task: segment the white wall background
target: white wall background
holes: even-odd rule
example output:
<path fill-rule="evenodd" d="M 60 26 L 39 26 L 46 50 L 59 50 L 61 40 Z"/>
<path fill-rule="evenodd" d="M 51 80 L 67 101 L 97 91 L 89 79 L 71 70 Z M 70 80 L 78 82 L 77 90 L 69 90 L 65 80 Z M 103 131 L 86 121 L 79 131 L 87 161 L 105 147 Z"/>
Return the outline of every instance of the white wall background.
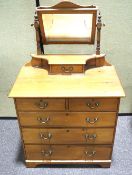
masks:
<path fill-rule="evenodd" d="M 29 25 L 34 21 L 35 1 L 31 0 L 20 0 L 22 1 L 14 0 L 0 0 L 0 116 L 11 117 L 16 116 L 13 101 L 12 99 L 8 99 L 7 96 L 11 88 L 22 65 L 30 60 L 30 54 L 36 52 L 35 39 L 35 35 L 34 28 Z M 106 25 L 102 30 L 102 53 L 106 53 L 108 61 L 115 66 L 123 86 L 126 93 L 126 98 L 121 100 L 120 113 L 132 113 L 132 0 L 110 0 L 112 1 L 107 0 L 76 0 L 72 1 L 84 5 L 89 5 L 93 4 L 98 5 L 102 13 L 102 17 L 103 21 Z M 88 46 L 84 45 L 72 46 L 65 45 L 61 46 L 55 45 L 57 46 L 50 46 L 46 47 L 46 53 L 79 53 L 84 54 L 88 53 Z M 43 5 L 51 5 L 56 4 L 60 0 L 41 0 Z"/>

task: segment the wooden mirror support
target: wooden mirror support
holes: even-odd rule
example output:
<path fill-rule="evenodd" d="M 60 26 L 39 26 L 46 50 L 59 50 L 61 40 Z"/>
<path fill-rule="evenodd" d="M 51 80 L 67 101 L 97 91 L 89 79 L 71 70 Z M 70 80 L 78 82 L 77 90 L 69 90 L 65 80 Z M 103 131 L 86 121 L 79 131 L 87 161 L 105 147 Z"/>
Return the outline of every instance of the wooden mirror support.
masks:
<path fill-rule="evenodd" d="M 99 12 L 97 24 L 96 27 L 97 25 L 97 39 L 96 50 L 96 54 L 99 55 L 100 55 L 100 46 L 101 32 L 102 23 L 101 20 L 101 16 L 100 12 Z"/>
<path fill-rule="evenodd" d="M 36 40 L 37 50 L 37 54 L 44 54 L 44 49 L 42 41 L 42 36 L 41 35 L 40 28 L 37 15 L 35 13 L 34 20 L 34 24 L 31 24 L 31 26 L 34 26 L 36 33 Z"/>
<path fill-rule="evenodd" d="M 79 5 L 68 1 L 64 1 L 57 4 L 53 6 L 40 6 L 39 0 L 38 1 L 36 0 L 36 11 L 34 21 L 34 26 L 36 31 L 37 53 L 38 54 L 44 54 L 44 45 L 51 44 L 94 44 L 96 38 L 96 55 L 100 55 L 100 36 L 102 24 L 101 21 L 101 16 L 99 11 L 98 13 L 98 9 L 95 5 L 85 6 Z"/>
<path fill-rule="evenodd" d="M 50 74 L 65 73 L 83 73 L 88 69 L 102 66 L 109 65 L 105 60 L 105 55 L 100 53 L 100 48 L 101 30 L 102 24 L 101 19 L 101 15 L 97 7 L 93 5 L 87 6 L 82 6 L 68 1 L 64 1 L 57 4 L 53 6 L 40 6 L 39 0 L 36 0 L 36 11 L 34 21 L 34 25 L 36 32 L 37 51 L 37 55 L 32 55 L 32 59 L 31 63 L 33 67 L 38 67 L 46 69 Z M 94 44 L 96 39 L 96 54 L 92 55 L 44 55 L 44 45 L 49 44 Z M 88 26 L 86 30 L 85 30 L 83 25 Z M 77 27 L 78 24 L 81 27 Z"/>

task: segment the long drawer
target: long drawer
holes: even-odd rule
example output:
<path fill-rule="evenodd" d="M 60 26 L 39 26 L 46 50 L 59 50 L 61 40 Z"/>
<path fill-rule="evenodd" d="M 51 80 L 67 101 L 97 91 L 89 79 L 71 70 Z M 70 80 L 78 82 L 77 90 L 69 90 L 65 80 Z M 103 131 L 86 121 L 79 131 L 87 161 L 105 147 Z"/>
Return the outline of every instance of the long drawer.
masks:
<path fill-rule="evenodd" d="M 37 144 L 112 144 L 113 140 L 114 128 L 97 128 L 91 129 L 93 128 L 86 129 L 88 128 L 76 129 L 69 129 L 71 128 L 63 129 L 47 129 L 35 128 L 37 129 L 31 128 L 22 128 L 22 132 L 25 145 L 26 144 L 32 144 L 30 143 Z"/>
<path fill-rule="evenodd" d="M 116 113 L 114 112 L 68 112 L 70 113 L 66 112 L 19 112 L 19 116 L 21 125 L 26 127 L 29 126 L 48 127 L 113 127 L 115 126 L 116 118 Z"/>
<path fill-rule="evenodd" d="M 26 159 L 31 160 L 107 160 L 111 159 L 111 150 L 112 152 L 111 146 L 90 146 L 72 145 L 25 145 L 26 155 Z"/>
<path fill-rule="evenodd" d="M 61 99 L 49 98 L 51 99 L 47 98 L 29 98 L 31 99 L 27 98 L 29 99 L 23 98 L 17 98 L 16 101 L 16 103 L 18 111 L 64 111 L 65 109 L 65 99 Z"/>
<path fill-rule="evenodd" d="M 118 98 L 105 98 L 107 99 L 103 98 L 70 98 L 69 101 L 69 110 L 72 111 L 105 111 L 103 112 L 108 111 L 117 111 L 118 107 L 118 100 L 119 102 Z"/>

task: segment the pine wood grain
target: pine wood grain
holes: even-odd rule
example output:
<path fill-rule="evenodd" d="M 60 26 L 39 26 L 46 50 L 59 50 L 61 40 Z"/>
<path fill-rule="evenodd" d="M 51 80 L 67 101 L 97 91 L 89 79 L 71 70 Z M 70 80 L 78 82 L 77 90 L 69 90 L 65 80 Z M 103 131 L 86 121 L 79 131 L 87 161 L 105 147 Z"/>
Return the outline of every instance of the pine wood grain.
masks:
<path fill-rule="evenodd" d="M 35 98 L 26 98 L 20 99 L 22 98 L 17 98 L 16 101 L 17 109 L 20 111 L 65 111 L 65 99 L 61 98 L 60 99 L 52 98 L 51 99 L 47 98 L 42 98 L 44 99 L 40 98 L 41 99 Z M 46 107 L 45 105 L 46 103 Z"/>
<path fill-rule="evenodd" d="M 61 54 L 63 55 L 59 54 L 53 55 L 48 54 L 42 55 L 31 54 L 32 59 L 33 58 L 47 60 L 48 62 L 48 64 L 53 64 L 51 65 L 60 64 L 80 64 L 78 65 L 82 64 L 86 64 L 86 60 L 87 61 L 91 59 L 97 58 L 97 59 L 101 57 L 105 57 L 105 54 L 95 55 L 97 54 L 87 55 L 81 55 L 77 54 L 79 55 L 73 54 L 75 55 L 71 55 L 65 54 L 67 55 Z"/>
<path fill-rule="evenodd" d="M 20 120 L 21 126 L 28 127 L 43 127 L 41 128 L 50 127 L 114 127 L 117 118 L 116 116 L 116 112 L 19 112 L 18 116 Z"/>
<path fill-rule="evenodd" d="M 118 107 L 118 103 L 119 99 L 117 98 L 106 98 L 108 99 L 104 98 L 70 98 L 69 101 L 69 111 L 105 111 L 103 112 L 108 111 L 117 111 Z"/>
<path fill-rule="evenodd" d="M 27 158 L 29 160 L 108 160 L 110 159 L 111 151 L 111 146 L 91 146 L 73 145 L 56 145 L 58 146 L 52 145 L 25 145 Z M 51 156 L 45 156 L 43 153 L 42 155 L 42 151 L 44 151 L 48 153 L 49 149 L 50 150 L 52 151 Z M 95 154 L 92 155 L 93 151 L 95 151 Z M 85 153 L 87 152 L 88 154 Z"/>
<path fill-rule="evenodd" d="M 63 129 L 61 128 L 57 129 L 53 128 L 23 128 L 22 131 L 24 142 L 26 144 L 112 144 L 113 142 L 114 128 L 88 128 L 90 129 L 82 128 L 67 128 Z M 96 138 L 86 138 L 87 133 L 91 137 L 96 134 Z M 50 133 L 50 138 L 49 136 Z M 42 134 L 42 138 L 41 136 Z"/>
<path fill-rule="evenodd" d="M 120 82 L 116 73 L 114 66 L 105 66 L 97 68 L 86 70 L 85 74 L 65 75 L 48 75 L 48 73 L 46 70 L 37 68 L 33 68 L 30 64 L 30 63 L 24 66 L 23 66 L 11 91 L 9 95 L 9 97 L 15 97 L 13 98 L 22 97 L 20 98 L 27 97 L 42 97 L 49 97 L 55 97 L 59 98 L 66 97 L 76 97 L 74 98 L 81 97 L 124 97 L 125 95 Z"/>

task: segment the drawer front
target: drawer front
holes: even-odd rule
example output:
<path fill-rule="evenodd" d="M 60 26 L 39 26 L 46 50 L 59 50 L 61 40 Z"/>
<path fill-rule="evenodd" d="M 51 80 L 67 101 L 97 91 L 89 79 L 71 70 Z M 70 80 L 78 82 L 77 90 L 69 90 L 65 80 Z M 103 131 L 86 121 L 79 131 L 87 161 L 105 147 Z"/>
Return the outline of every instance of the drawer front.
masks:
<path fill-rule="evenodd" d="M 19 116 L 20 122 L 22 126 L 29 126 L 48 127 L 113 127 L 115 126 L 116 118 L 116 113 L 114 112 L 71 112 L 67 113 L 65 112 L 19 112 Z"/>
<path fill-rule="evenodd" d="M 41 129 L 23 128 L 22 131 L 24 142 L 24 143 L 28 144 L 32 143 L 39 144 L 112 144 L 113 140 L 114 130 L 114 128 L 110 128 L 106 129 L 106 128 L 95 129 L 89 128 L 91 129 L 82 128 L 84 129 L 69 129 L 71 128 L 65 129 Z"/>
<path fill-rule="evenodd" d="M 24 98 L 26 99 L 16 99 L 16 103 L 18 111 L 31 111 L 29 110 L 34 111 L 64 111 L 65 109 L 65 99 L 57 99 L 41 98 L 43 99 L 39 98 L 28 99 Z"/>
<path fill-rule="evenodd" d="M 50 73 L 82 73 L 83 71 L 83 65 L 51 65 L 50 68 Z"/>
<path fill-rule="evenodd" d="M 74 99 L 69 99 L 69 110 L 72 111 L 105 111 L 103 112 L 108 111 L 117 111 L 118 107 L 118 99 L 116 98 L 89 98 L 72 98 Z"/>
<path fill-rule="evenodd" d="M 111 154 L 112 150 L 111 146 L 85 146 L 77 145 L 79 146 L 73 145 L 25 145 L 26 154 L 26 158 L 29 160 L 110 160 L 111 158 Z"/>

